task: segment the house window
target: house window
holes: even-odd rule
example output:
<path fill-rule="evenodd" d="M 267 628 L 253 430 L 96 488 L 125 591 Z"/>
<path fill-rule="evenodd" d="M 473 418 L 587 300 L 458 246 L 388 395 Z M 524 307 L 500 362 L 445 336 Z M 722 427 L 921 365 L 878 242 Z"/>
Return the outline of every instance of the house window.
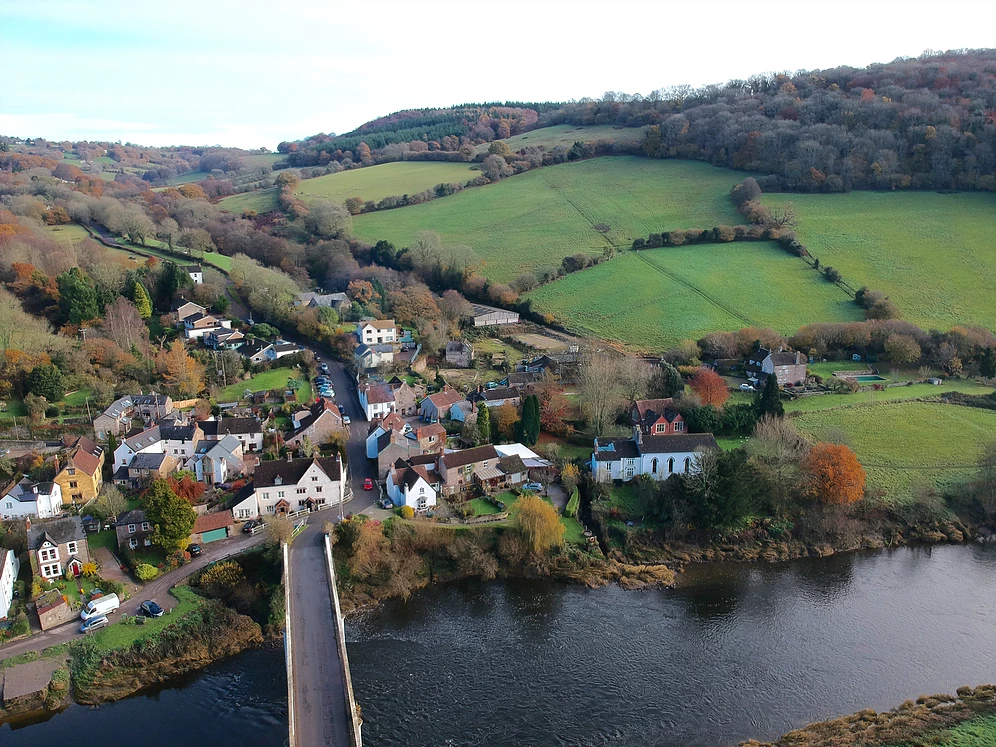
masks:
<path fill-rule="evenodd" d="M 69 485 L 71 489 L 75 489 L 78 488 L 78 482 L 76 481 L 70 481 Z"/>
<path fill-rule="evenodd" d="M 138 543 L 137 539 L 133 538 L 130 538 L 128 544 L 130 549 L 135 549 L 138 547 Z"/>
<path fill-rule="evenodd" d="M 74 476 L 76 472 L 75 468 L 71 467 L 67 469 L 69 477 L 70 476 Z"/>
<path fill-rule="evenodd" d="M 61 568 L 60 564 L 56 563 L 42 567 L 42 575 L 48 578 L 57 577 L 61 575 Z"/>
<path fill-rule="evenodd" d="M 680 421 L 678 421 L 674 423 L 674 428 L 673 428 L 675 432 L 679 432 L 684 431 L 685 427 L 685 426 L 684 422 Z"/>
<path fill-rule="evenodd" d="M 135 524 L 129 524 L 128 527 L 128 534 L 132 534 L 136 532 L 137 525 Z"/>
<path fill-rule="evenodd" d="M 78 542 L 72 541 L 67 543 L 67 551 L 69 555 L 77 554 L 78 550 Z"/>
<path fill-rule="evenodd" d="M 284 491 L 278 491 L 277 496 L 279 498 L 283 498 L 284 496 Z"/>
<path fill-rule="evenodd" d="M 684 472 L 687 473 L 690 471 L 690 467 L 691 461 L 689 457 L 684 458 Z"/>
<path fill-rule="evenodd" d="M 316 476 L 312 476 L 311 479 L 312 482 L 316 482 L 318 481 L 318 477 Z"/>
<path fill-rule="evenodd" d="M 306 488 L 297 488 L 296 493 L 300 495 L 305 493 L 307 492 Z"/>
<path fill-rule="evenodd" d="M 274 505 L 270 505 L 266 507 L 267 514 L 268 513 L 274 513 L 275 509 Z"/>
<path fill-rule="evenodd" d="M 669 458 L 668 461 L 668 472 L 669 474 L 674 472 L 674 458 Z"/>
<path fill-rule="evenodd" d="M 148 547 L 152 544 L 150 538 L 146 537 L 143 541 L 144 546 Z"/>
<path fill-rule="evenodd" d="M 75 493 L 71 495 L 74 502 L 79 501 L 81 501 L 83 497 L 82 493 Z"/>
<path fill-rule="evenodd" d="M 141 527 L 143 532 L 151 531 L 150 530 L 150 523 L 148 522 L 142 522 L 142 523 Z"/>
<path fill-rule="evenodd" d="M 323 486 L 318 486 L 315 488 L 315 492 L 317 493 L 321 493 L 323 488 L 321 487 Z"/>
<path fill-rule="evenodd" d="M 42 562 L 50 561 L 59 559 L 58 552 L 57 548 L 45 548 L 40 551 L 39 557 Z"/>
<path fill-rule="evenodd" d="M 659 462 L 657 458 L 653 458 L 651 465 L 651 470 L 652 474 L 657 474 L 658 470 Z"/>
<path fill-rule="evenodd" d="M 666 433 L 667 428 L 667 424 L 657 424 L 655 427 L 655 432 L 658 434 Z"/>

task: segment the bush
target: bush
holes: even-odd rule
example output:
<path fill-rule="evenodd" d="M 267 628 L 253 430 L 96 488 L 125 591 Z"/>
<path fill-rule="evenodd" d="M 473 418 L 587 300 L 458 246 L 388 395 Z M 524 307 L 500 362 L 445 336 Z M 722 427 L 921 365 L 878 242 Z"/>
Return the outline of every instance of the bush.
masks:
<path fill-rule="evenodd" d="M 156 567 L 146 563 L 141 563 L 135 567 L 134 572 L 135 576 L 139 581 L 146 582 L 153 580 L 159 576 L 160 572 Z"/>
<path fill-rule="evenodd" d="M 413 507 L 406 505 L 401 508 L 401 514 L 402 518 L 409 519 L 414 518 L 415 513 Z"/>

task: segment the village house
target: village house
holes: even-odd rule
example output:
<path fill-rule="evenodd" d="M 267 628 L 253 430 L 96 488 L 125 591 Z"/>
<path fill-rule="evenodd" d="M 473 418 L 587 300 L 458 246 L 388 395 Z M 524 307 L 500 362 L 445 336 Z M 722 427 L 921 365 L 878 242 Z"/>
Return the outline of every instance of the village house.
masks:
<path fill-rule="evenodd" d="M 15 475 L 15 479 L 8 484 L 0 498 L 0 516 L 4 520 L 24 518 L 50 519 L 63 513 L 63 496 L 60 484 L 53 482 L 34 483 L 26 476 L 18 479 Z"/>
<path fill-rule="evenodd" d="M 719 448 L 712 433 L 645 436 L 639 427 L 634 427 L 634 437 L 627 439 L 595 439 L 590 465 L 593 478 L 598 482 L 608 482 L 616 480 L 629 481 L 637 476 L 644 475 L 659 481 L 665 480 L 674 474 L 698 471 L 700 454 L 705 450 Z"/>
<path fill-rule="evenodd" d="M 449 411 L 449 420 L 455 422 L 464 423 L 470 421 L 476 421 L 477 413 L 477 405 L 469 400 L 463 399 L 451 405 Z"/>
<path fill-rule="evenodd" d="M 245 344 L 246 340 L 245 336 L 241 331 L 224 328 L 218 328 L 207 333 L 204 337 L 204 344 L 214 350 L 236 350 Z"/>
<path fill-rule="evenodd" d="M 770 374 L 775 374 L 779 386 L 796 385 L 804 384 L 807 376 L 808 357 L 801 352 L 781 351 L 773 352 L 764 348 L 759 348 L 749 355 L 745 368 L 748 380 L 756 385 L 763 384 L 763 380 Z"/>
<path fill-rule="evenodd" d="M 379 344 L 392 344 L 398 342 L 398 330 L 394 319 L 388 319 L 386 320 L 375 320 L 365 321 L 358 323 L 356 330 L 358 341 L 362 344 L 370 345 Z"/>
<path fill-rule="evenodd" d="M 420 387 L 417 389 L 411 386 L 405 381 L 395 376 L 388 383 L 393 395 L 395 405 L 393 410 L 403 416 L 414 416 L 418 411 L 418 402 L 425 390 Z"/>
<path fill-rule="evenodd" d="M 629 413 L 631 426 L 640 428 L 641 432 L 646 435 L 663 435 L 684 433 L 686 429 L 684 418 L 674 407 L 673 398 L 642 400 L 635 401 L 630 407 Z"/>
<path fill-rule="evenodd" d="M 483 406 L 490 407 L 498 407 L 508 404 L 518 408 L 521 400 L 521 392 L 516 389 L 507 387 L 488 390 L 482 386 L 475 392 L 471 393 L 468 397 L 469 400 Z"/>
<path fill-rule="evenodd" d="M 144 394 L 132 395 L 133 416 L 149 421 L 156 421 L 166 418 L 175 412 L 173 400 L 169 395 L 151 394 Z"/>
<path fill-rule="evenodd" d="M 537 372 L 513 372 L 506 378 L 507 387 L 512 389 L 519 390 L 524 389 L 542 380 L 544 374 Z"/>
<path fill-rule="evenodd" d="M 200 264 L 193 265 L 184 266 L 184 269 L 195 285 L 203 284 L 203 270 Z"/>
<path fill-rule="evenodd" d="M 293 343 L 289 343 L 281 340 L 270 342 L 258 340 L 250 344 L 245 345 L 239 348 L 239 352 L 255 364 L 274 361 L 286 356 L 301 352 L 303 348 Z"/>
<path fill-rule="evenodd" d="M 254 417 L 221 417 L 216 419 L 201 421 L 198 424 L 202 431 L 204 440 L 211 441 L 219 441 L 230 435 L 236 437 L 243 445 L 245 451 L 251 452 L 263 450 L 263 430 L 259 419 Z"/>
<path fill-rule="evenodd" d="M 169 422 L 159 426 L 155 426 L 123 440 L 114 452 L 114 483 L 120 485 L 130 484 L 137 485 L 148 479 L 168 475 L 193 455 L 204 434 L 196 422 L 185 425 Z M 166 455 L 171 459 L 161 459 L 153 455 Z M 139 455 L 144 455 L 142 460 L 136 461 Z"/>
<path fill-rule="evenodd" d="M 445 384 L 442 390 L 423 399 L 419 407 L 419 418 L 425 421 L 434 422 L 450 419 L 450 407 L 464 399 L 463 395 Z"/>
<path fill-rule="evenodd" d="M 176 317 L 176 322 L 178 326 L 183 324 L 187 318 L 191 317 L 198 314 L 206 314 L 208 308 L 182 298 L 172 305 L 172 312 Z"/>
<path fill-rule="evenodd" d="M 472 367 L 474 359 L 474 349 L 471 344 L 463 341 L 451 341 L 446 344 L 445 353 L 445 360 L 447 365 L 460 368 L 468 368 Z"/>
<path fill-rule="evenodd" d="M 351 306 L 351 302 L 348 296 L 344 293 L 321 294 L 312 292 L 299 293 L 292 304 L 296 307 L 304 307 L 313 308 L 322 306 L 332 308 L 340 314 L 348 311 Z"/>
<path fill-rule="evenodd" d="M 231 320 L 225 319 L 220 319 L 210 314 L 200 313 L 196 313 L 183 320 L 184 330 L 185 337 L 189 340 L 195 340 L 203 337 L 210 332 L 222 329 L 231 329 Z"/>
<path fill-rule="evenodd" d="M 499 456 L 493 445 L 487 445 L 474 448 L 445 453 L 438 458 L 437 471 L 440 476 L 441 490 L 444 496 L 456 495 L 472 487 L 475 483 L 481 485 L 486 490 L 494 483 L 504 481 L 504 474 L 498 470 Z"/>
<path fill-rule="evenodd" d="M 385 435 L 389 435 L 389 440 L 394 438 L 396 434 L 404 434 L 411 430 L 412 426 L 405 421 L 398 413 L 392 412 L 385 417 L 371 424 L 365 442 L 366 457 L 372 459 L 376 459 L 381 449 L 378 445 L 378 441 Z"/>
<path fill-rule="evenodd" d="M 366 382 L 359 385 L 358 392 L 359 401 L 367 420 L 372 421 L 386 416 L 395 410 L 396 406 L 394 392 L 387 383 L 372 383 Z"/>
<path fill-rule="evenodd" d="M 430 467 L 419 464 L 411 465 L 400 459 L 393 469 L 389 470 L 386 489 L 388 498 L 397 506 L 408 506 L 417 512 L 424 512 L 436 506 L 440 483 L 439 475 Z"/>
<path fill-rule="evenodd" d="M 82 505 L 97 497 L 103 485 L 104 450 L 89 439 L 81 436 L 72 441 L 70 450 L 65 459 L 65 465 L 60 468 L 60 459 L 56 459 L 55 464 L 56 474 L 53 481 L 61 488 L 62 495 L 74 505 Z"/>
<path fill-rule="evenodd" d="M 238 501 L 232 508 L 232 515 L 238 522 L 328 505 L 333 506 L 350 498 L 345 491 L 348 479 L 346 467 L 338 456 L 295 459 L 288 455 L 287 460 L 262 461 L 256 468 L 252 485 L 242 494 L 237 497 Z"/>
<path fill-rule="evenodd" d="M 163 479 L 179 469 L 181 461 L 169 454 L 158 452 L 138 453 L 131 461 L 127 467 L 127 478 L 123 479 L 124 475 L 119 472 L 115 474 L 114 479 L 115 484 L 122 485 L 129 485 L 133 488 L 138 488 L 147 485 L 155 479 Z"/>
<path fill-rule="evenodd" d="M 354 350 L 354 359 L 357 369 L 361 373 L 365 371 L 375 369 L 381 366 L 389 366 L 393 365 L 395 357 L 395 351 L 393 346 L 389 344 L 371 344 L 361 343 Z"/>
<path fill-rule="evenodd" d="M 13 600 L 14 585 L 20 569 L 20 565 L 14 551 L 0 547 L 0 620 L 4 620 L 8 617 Z"/>
<path fill-rule="evenodd" d="M 149 547 L 152 543 L 151 539 L 153 528 L 141 509 L 135 509 L 119 516 L 115 526 L 118 547 L 123 550 L 127 549 L 134 550 L 140 547 Z"/>
<path fill-rule="evenodd" d="M 82 574 L 83 565 L 90 562 L 90 554 L 81 518 L 74 516 L 33 524 L 27 519 L 27 541 L 32 573 L 37 577 L 47 580 L 57 579 L 67 574 L 78 576 Z"/>
<path fill-rule="evenodd" d="M 505 309 L 478 304 L 471 304 L 472 308 L 472 318 L 474 327 L 505 325 L 508 324 L 517 324 L 519 321 L 519 314 Z"/>
<path fill-rule="evenodd" d="M 392 429 L 386 432 L 382 429 L 374 429 L 380 433 L 373 445 L 377 462 L 378 479 L 385 479 L 390 468 L 400 459 L 404 460 L 416 456 L 441 454 L 446 446 L 446 430 L 437 424 L 413 428 L 408 426 L 402 430 Z"/>
<path fill-rule="evenodd" d="M 198 444 L 205 435 L 196 421 L 189 424 L 164 424 L 159 426 L 159 431 L 163 444 L 164 452 L 171 455 L 181 462 L 192 456 Z"/>
<path fill-rule="evenodd" d="M 185 469 L 193 471 L 198 481 L 211 485 L 226 483 L 244 471 L 244 445 L 239 439 L 231 435 L 227 435 L 219 440 L 204 440 L 199 443 L 194 454 L 184 465 Z"/>
<path fill-rule="evenodd" d="M 320 396 L 310 408 L 307 415 L 297 421 L 296 428 L 285 438 L 285 443 L 288 448 L 296 448 L 300 446 L 304 438 L 308 438 L 315 447 L 328 443 L 336 433 L 342 433 L 344 429 L 343 422 L 336 405 L 332 399 Z"/>
<path fill-rule="evenodd" d="M 129 430 L 131 426 L 131 421 L 133 409 L 133 404 L 131 398 L 126 396 L 116 400 L 94 419 L 93 426 L 96 436 L 100 440 L 105 440 L 111 435 L 117 436 Z"/>
<path fill-rule="evenodd" d="M 234 522 L 231 513 L 227 511 L 223 511 L 216 513 L 204 514 L 197 517 L 192 530 L 190 541 L 194 544 L 202 545 L 229 537 L 234 526 Z"/>

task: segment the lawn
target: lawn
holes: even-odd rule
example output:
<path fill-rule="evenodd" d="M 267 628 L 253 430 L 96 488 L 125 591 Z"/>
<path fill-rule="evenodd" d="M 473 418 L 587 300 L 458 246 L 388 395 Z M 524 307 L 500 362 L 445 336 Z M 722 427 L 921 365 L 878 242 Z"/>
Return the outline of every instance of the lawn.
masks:
<path fill-rule="evenodd" d="M 810 376 L 819 376 L 825 379 L 832 377 L 835 371 L 867 371 L 870 365 L 864 362 L 840 361 L 828 361 L 830 362 L 809 363 L 807 367 L 807 371 Z"/>
<path fill-rule="evenodd" d="M 504 139 L 504 141 L 513 152 L 529 147 L 540 147 L 549 150 L 557 146 L 571 147 L 575 142 L 611 141 L 617 143 L 641 143 L 645 137 L 643 128 L 617 128 L 608 125 L 585 127 L 570 125 L 556 125 L 539 129 Z M 486 153 L 491 143 L 485 143 L 478 146 L 478 152 Z"/>
<path fill-rule="evenodd" d="M 279 190 L 275 187 L 236 194 L 222 199 L 218 204 L 223 209 L 236 214 L 241 214 L 246 211 L 254 211 L 259 214 L 267 213 L 279 210 L 277 199 Z"/>
<path fill-rule="evenodd" d="M 365 241 L 389 240 L 398 246 L 407 246 L 416 232 L 424 229 L 438 232 L 447 246 L 464 245 L 471 247 L 483 273 L 494 281 L 507 282 L 524 273 L 559 265 L 564 257 L 578 253 L 601 254 L 608 246 L 629 247 L 634 239 L 662 230 L 733 224 L 741 222 L 728 197 L 729 189 L 745 175 L 696 162 L 651 160 L 632 157 L 606 157 L 537 169 L 488 186 L 469 189 L 446 198 L 419 205 L 356 216 L 353 221 L 354 236 Z M 598 223 L 610 226 L 605 236 L 594 229 Z"/>
<path fill-rule="evenodd" d="M 138 640 L 149 636 L 160 631 L 186 614 L 193 611 L 205 601 L 187 586 L 177 586 L 169 591 L 180 602 L 170 612 L 157 619 L 147 619 L 143 625 L 130 625 L 119 622 L 88 635 L 101 651 L 106 651 L 124 648 Z"/>
<path fill-rule="evenodd" d="M 115 237 L 116 241 L 125 247 L 123 251 L 129 251 L 129 247 L 145 254 L 149 254 L 161 259 L 171 261 L 182 265 L 187 264 L 201 264 L 215 267 L 226 272 L 231 270 L 231 258 L 215 252 L 206 253 L 202 256 L 184 256 L 170 253 L 167 244 L 155 239 L 147 239 L 147 245 L 143 246 L 131 243 L 121 237 Z"/>
<path fill-rule="evenodd" d="M 713 330 L 733 330 L 749 326 L 768 327 L 790 334 L 803 324 L 822 321 L 858 321 L 864 315 L 843 290 L 823 280 L 807 263 L 782 251 L 772 242 L 748 242 L 666 248 L 624 253 L 609 261 L 550 283 L 527 295 L 536 311 L 551 314 L 571 331 L 616 341 L 635 349 L 659 350 L 689 339 L 696 339 Z"/>
<path fill-rule="evenodd" d="M 586 541 L 583 534 L 584 529 L 580 523 L 573 517 L 561 516 L 561 522 L 565 528 L 564 541 L 570 544 L 581 545 L 585 545 Z"/>
<path fill-rule="evenodd" d="M 947 329 L 955 325 L 976 324 L 996 328 L 996 247 L 993 237 L 993 216 L 996 212 L 996 195 L 982 193 L 940 194 L 932 192 L 863 192 L 825 195 L 765 195 L 764 204 L 773 205 L 791 202 L 796 205 L 799 237 L 824 265 L 832 265 L 854 288 L 864 285 L 888 294 L 900 308 L 903 318 L 924 328 Z"/>
<path fill-rule="evenodd" d="M 87 535 L 88 545 L 92 551 L 100 547 L 105 548 L 116 555 L 118 551 L 116 531 L 112 529 Z"/>
<path fill-rule="evenodd" d="M 885 489 L 888 498 L 901 501 L 909 497 L 917 486 L 947 487 L 964 480 L 974 473 L 981 445 L 996 435 L 996 412 L 992 411 L 937 403 L 892 402 L 801 413 L 794 421 L 800 431 L 816 439 L 826 438 L 833 431 L 842 432 L 866 469 L 868 487 Z"/>
<path fill-rule="evenodd" d="M 378 201 L 386 197 L 413 194 L 432 188 L 441 183 L 465 183 L 479 174 L 466 163 L 403 161 L 356 169 L 305 180 L 298 185 L 295 193 L 306 202 L 321 199 L 326 199 L 341 203 L 352 196 L 368 201 Z"/>
<path fill-rule="evenodd" d="M 646 513 L 646 507 L 640 498 L 636 486 L 632 483 L 624 483 L 619 486 L 610 486 L 608 499 L 597 503 L 598 507 L 607 510 L 618 509 L 623 517 L 638 519 Z"/>
<path fill-rule="evenodd" d="M 975 395 L 985 395 L 992 392 L 994 388 L 984 386 L 974 381 L 960 380 L 950 380 L 939 386 L 927 384 L 914 384 L 877 390 L 864 390 L 851 394 L 831 394 L 803 397 L 793 401 L 786 401 L 784 405 L 786 412 L 806 412 L 866 403 L 896 401 L 939 396 L 947 391 L 955 391 Z"/>
<path fill-rule="evenodd" d="M 482 498 L 475 498 L 470 501 L 471 506 L 473 507 L 475 516 L 490 515 L 500 513 L 500 509 L 490 502 Z"/>
<path fill-rule="evenodd" d="M 258 391 L 277 389 L 285 389 L 289 379 L 297 379 L 300 373 L 296 368 L 282 367 L 268 370 L 257 374 L 247 381 L 241 381 L 230 385 L 219 393 L 217 400 L 221 402 L 228 402 L 242 399 L 245 390 Z"/>

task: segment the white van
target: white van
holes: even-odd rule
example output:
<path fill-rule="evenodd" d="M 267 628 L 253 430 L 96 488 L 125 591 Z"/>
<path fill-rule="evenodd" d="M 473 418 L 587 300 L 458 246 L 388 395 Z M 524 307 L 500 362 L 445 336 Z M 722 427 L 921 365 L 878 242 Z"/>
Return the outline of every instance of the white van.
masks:
<path fill-rule="evenodd" d="M 80 615 L 81 619 L 85 621 L 93 617 L 105 616 L 117 610 L 120 605 L 117 595 L 112 593 L 92 600 L 84 605 Z"/>

